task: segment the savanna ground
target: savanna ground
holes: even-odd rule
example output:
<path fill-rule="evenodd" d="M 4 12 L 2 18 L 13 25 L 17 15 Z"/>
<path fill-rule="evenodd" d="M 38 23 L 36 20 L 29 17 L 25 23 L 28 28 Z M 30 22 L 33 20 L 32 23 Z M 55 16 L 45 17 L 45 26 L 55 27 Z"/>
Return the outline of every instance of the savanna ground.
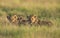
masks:
<path fill-rule="evenodd" d="M 0 0 L 0 38 L 60 38 L 60 0 Z M 29 24 L 27 25 L 19 25 L 21 26 L 15 25 L 10 23 L 6 18 L 7 15 L 14 15 L 12 14 L 17 14 L 26 16 L 29 15 L 33 14 L 37 15 L 40 19 L 40 20 L 44 20 L 45 19 L 49 20 L 53 22 L 53 25 L 51 27 L 45 26 L 33 26 L 35 25 L 31 26 Z"/>

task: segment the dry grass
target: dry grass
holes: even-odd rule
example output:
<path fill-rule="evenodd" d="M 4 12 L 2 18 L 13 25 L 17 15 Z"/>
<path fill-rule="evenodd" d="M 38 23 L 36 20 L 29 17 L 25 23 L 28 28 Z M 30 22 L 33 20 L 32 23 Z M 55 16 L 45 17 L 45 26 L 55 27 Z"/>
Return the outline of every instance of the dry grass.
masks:
<path fill-rule="evenodd" d="M 60 38 L 60 0 L 0 0 L 0 38 Z M 6 17 L 8 14 L 11 15 L 16 14 L 20 15 L 24 15 L 25 17 L 29 15 L 34 14 L 38 16 L 40 20 L 47 20 L 45 19 L 52 21 L 54 25 L 50 26 L 52 27 L 44 26 L 33 26 L 35 25 L 31 26 L 29 24 L 27 25 L 23 25 L 23 24 L 19 26 L 20 25 L 15 25 L 9 22 L 6 18 Z"/>

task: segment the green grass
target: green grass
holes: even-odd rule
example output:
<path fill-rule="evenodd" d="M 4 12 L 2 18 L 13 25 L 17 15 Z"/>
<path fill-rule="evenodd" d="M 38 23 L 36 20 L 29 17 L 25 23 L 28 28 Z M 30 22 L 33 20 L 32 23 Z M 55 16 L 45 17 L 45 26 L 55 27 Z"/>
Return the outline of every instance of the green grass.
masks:
<path fill-rule="evenodd" d="M 34 0 L 33 2 L 32 0 L 4 0 L 2 1 L 2 0 L 0 0 L 0 38 L 60 38 L 60 1 L 59 0 Z M 53 22 L 53 25 L 51 27 L 48 27 L 48 26 L 39 26 L 37 25 L 37 26 L 35 26 L 33 25 L 31 26 L 28 24 L 27 25 L 24 25 L 22 24 L 22 25 L 15 25 L 9 22 L 6 18 L 7 15 L 13 15 L 14 14 L 26 16 L 25 17 L 29 15 L 34 14 L 38 16 L 40 20 L 46 20 L 46 19 L 49 20 Z M 5 2 L 4 1 L 5 1 Z"/>
<path fill-rule="evenodd" d="M 15 26 L 3 26 L 5 27 L 1 26 L 0 31 L 0 35 L 6 38 L 10 37 L 8 38 L 12 37 L 13 38 L 59 38 L 60 36 L 60 28 L 55 28 L 55 26 L 53 30 L 53 27 L 50 27 L 50 28 L 42 26 L 43 27 L 39 27 L 31 26 L 33 27 L 27 26 L 19 26 L 21 27 Z M 1 28 L 2 28 L 2 29 L 1 30 Z"/>

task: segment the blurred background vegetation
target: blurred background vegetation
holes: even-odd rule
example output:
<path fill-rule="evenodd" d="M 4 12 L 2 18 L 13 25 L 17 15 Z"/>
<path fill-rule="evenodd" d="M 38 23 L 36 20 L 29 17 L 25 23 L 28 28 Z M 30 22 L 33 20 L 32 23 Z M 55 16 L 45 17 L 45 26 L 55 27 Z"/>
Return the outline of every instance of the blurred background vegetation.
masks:
<path fill-rule="evenodd" d="M 60 38 L 60 0 L 0 0 L 0 38 Z M 50 20 L 55 24 L 51 26 L 53 27 L 42 26 L 41 28 L 40 26 L 36 27 L 34 25 L 31 27 L 30 25 L 26 25 L 22 26 L 24 25 L 18 26 L 14 25 L 9 22 L 6 18 L 7 15 L 11 14 L 9 15 L 17 14 L 24 15 L 25 16 L 33 14 L 37 15 L 41 20 L 45 19 Z"/>

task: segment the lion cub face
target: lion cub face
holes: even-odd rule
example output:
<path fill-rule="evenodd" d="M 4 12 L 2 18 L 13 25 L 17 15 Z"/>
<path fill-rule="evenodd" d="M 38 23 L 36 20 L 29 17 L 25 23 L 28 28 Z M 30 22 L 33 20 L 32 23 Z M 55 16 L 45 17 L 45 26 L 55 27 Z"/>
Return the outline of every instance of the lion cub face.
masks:
<path fill-rule="evenodd" d="M 30 15 L 29 20 L 31 24 L 33 23 L 37 23 L 38 21 L 38 20 L 37 16 L 33 15 Z"/>
<path fill-rule="evenodd" d="M 17 22 L 18 17 L 16 16 L 18 15 L 15 15 L 11 16 L 11 22 L 13 23 Z"/>

